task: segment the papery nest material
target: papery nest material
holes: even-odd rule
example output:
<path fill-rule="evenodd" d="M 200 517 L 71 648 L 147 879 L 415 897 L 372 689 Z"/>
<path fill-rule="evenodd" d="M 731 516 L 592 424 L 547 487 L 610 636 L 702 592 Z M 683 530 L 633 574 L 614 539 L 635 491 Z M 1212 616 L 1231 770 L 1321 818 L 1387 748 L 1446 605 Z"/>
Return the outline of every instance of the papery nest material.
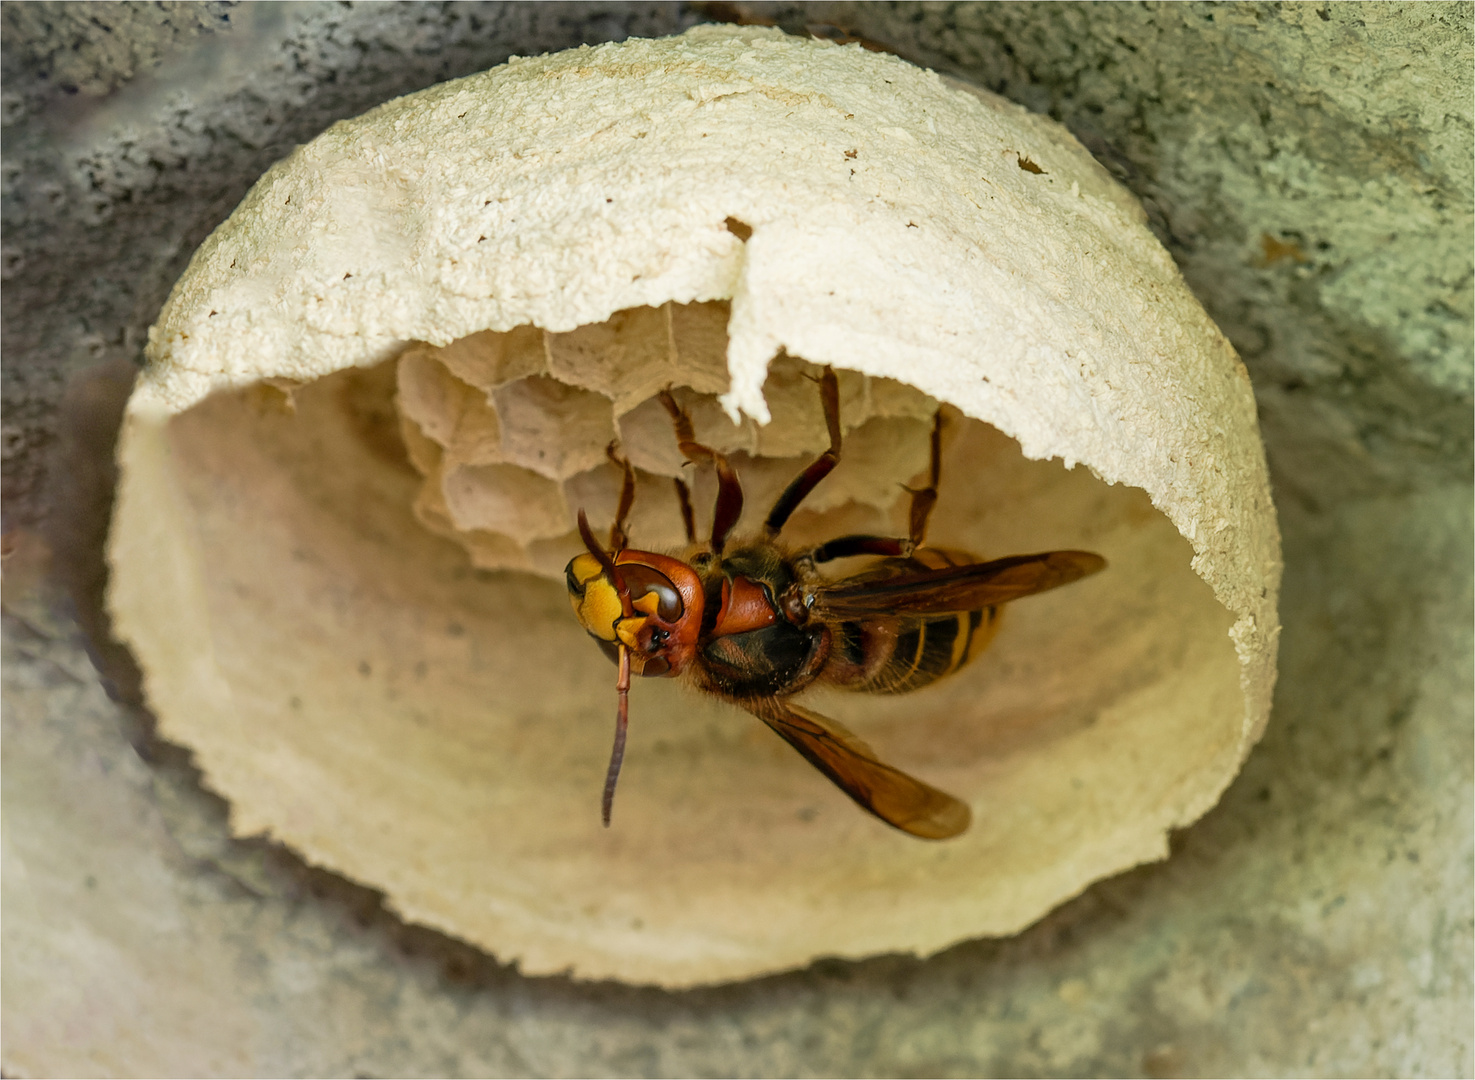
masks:
<path fill-rule="evenodd" d="M 136 651 L 162 735 L 192 748 L 208 784 L 229 800 L 234 831 L 276 837 L 309 859 L 381 890 L 396 911 L 485 948 L 525 970 L 681 986 L 748 977 L 828 956 L 934 951 L 966 938 L 1013 933 L 1098 878 L 1167 854 L 1166 835 L 1212 807 L 1265 725 L 1274 678 L 1279 542 L 1245 368 L 1189 292 L 1135 203 L 1058 124 L 888 56 L 753 28 L 699 27 L 677 38 L 615 44 L 526 59 L 405 97 L 334 127 L 269 171 L 197 253 L 161 313 L 122 434 L 110 601 L 118 633 Z M 963 673 L 907 698 L 834 697 L 822 703 L 895 763 L 970 801 L 975 825 L 960 840 L 922 844 L 865 817 L 753 720 L 652 679 L 632 692 L 631 743 L 616 829 L 599 828 L 613 671 L 573 620 L 558 581 L 579 505 L 607 517 L 615 496 L 602 447 L 618 436 L 642 472 L 632 541 L 660 548 L 680 526 L 664 476 L 681 467 L 650 397 L 671 383 L 709 431 L 733 444 L 754 491 L 787 481 L 793 461 L 824 444 L 800 392 L 813 364 L 839 368 L 851 455 L 828 481 L 834 493 L 794 528 L 821 539 L 860 520 L 896 528 L 901 481 L 924 467 L 928 417 L 944 401 L 949 433 L 933 539 L 986 556 L 1073 546 L 1102 552 L 1112 568 L 1085 583 L 1013 605 L 993 649 Z"/>

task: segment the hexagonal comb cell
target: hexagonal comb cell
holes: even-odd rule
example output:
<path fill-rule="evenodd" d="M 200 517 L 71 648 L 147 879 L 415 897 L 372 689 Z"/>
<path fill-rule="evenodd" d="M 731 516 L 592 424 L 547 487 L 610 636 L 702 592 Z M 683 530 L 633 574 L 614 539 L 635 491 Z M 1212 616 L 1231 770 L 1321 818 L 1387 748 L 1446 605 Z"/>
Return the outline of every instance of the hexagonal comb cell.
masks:
<path fill-rule="evenodd" d="M 501 447 L 504 460 L 522 466 L 557 481 L 598 464 L 615 435 L 610 399 L 604 396 L 545 376 L 533 376 L 508 384 L 494 391 L 493 399 L 501 424 Z"/>
<path fill-rule="evenodd" d="M 485 331 L 455 341 L 438 350 L 439 358 L 456 377 L 488 394 L 502 385 L 529 376 L 545 374 L 549 368 L 545 333 L 537 327 L 523 326 L 504 333 Z"/>
<path fill-rule="evenodd" d="M 567 383 L 600 393 L 613 400 L 617 411 L 623 411 L 676 381 L 676 371 L 669 318 L 665 308 L 637 308 L 619 312 L 603 323 L 583 326 L 571 332 L 547 335 L 549 369 L 555 377 Z"/>
<path fill-rule="evenodd" d="M 397 401 L 402 417 L 414 425 L 414 432 L 405 437 L 412 461 L 424 472 L 430 466 L 424 462 L 445 460 L 453 464 L 490 464 L 502 460 L 500 423 L 492 404 L 480 390 L 456 378 L 438 356 L 425 347 L 416 347 L 402 356 L 397 369 Z"/>

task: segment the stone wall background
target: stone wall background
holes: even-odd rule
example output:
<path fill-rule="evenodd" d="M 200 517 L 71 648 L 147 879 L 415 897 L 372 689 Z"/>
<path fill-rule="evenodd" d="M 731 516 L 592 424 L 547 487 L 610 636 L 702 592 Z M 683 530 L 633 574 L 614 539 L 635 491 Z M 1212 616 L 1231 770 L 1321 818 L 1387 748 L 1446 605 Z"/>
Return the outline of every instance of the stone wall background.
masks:
<path fill-rule="evenodd" d="M 298 4 L 0 4 L 3 147 L 4 726 L 3 731 L 3 1066 L 5 1074 L 990 1075 L 1470 1075 L 1472 1063 L 1472 593 L 1471 589 L 1472 7 L 1469 3 L 1209 4 Z M 384 912 L 375 896 L 267 844 L 229 840 L 225 807 L 201 787 L 185 753 L 152 738 L 127 655 L 107 644 L 99 610 L 113 430 L 149 324 L 191 252 L 269 164 L 331 123 L 395 95 L 525 54 L 735 17 L 839 26 L 1065 121 L 1138 196 L 1196 292 L 1241 352 L 1256 384 L 1285 538 L 1282 674 L 1270 731 L 1216 811 L 1178 837 L 1171 860 L 1100 884 L 1015 940 L 964 944 L 934 958 L 821 963 L 799 973 L 687 994 L 531 978 Z"/>

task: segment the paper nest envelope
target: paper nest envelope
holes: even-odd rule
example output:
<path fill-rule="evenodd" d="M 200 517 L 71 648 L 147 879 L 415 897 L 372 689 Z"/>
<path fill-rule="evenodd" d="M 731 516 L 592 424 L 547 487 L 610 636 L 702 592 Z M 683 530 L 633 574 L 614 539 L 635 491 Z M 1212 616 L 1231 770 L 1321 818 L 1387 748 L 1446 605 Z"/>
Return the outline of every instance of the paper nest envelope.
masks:
<path fill-rule="evenodd" d="M 753 28 L 698 27 L 684 35 L 529 58 L 399 99 L 331 129 L 270 170 L 199 250 L 161 313 L 123 430 L 109 600 L 118 633 L 136 652 L 162 735 L 192 749 L 209 786 L 229 800 L 235 832 L 277 838 L 309 860 L 383 891 L 393 909 L 536 972 L 683 986 L 749 977 L 832 956 L 933 952 L 966 938 L 1014 933 L 1099 878 L 1167 854 L 1167 834 L 1211 808 L 1264 728 L 1274 679 L 1279 543 L 1248 377 L 1124 192 L 1060 126 L 893 58 Z M 631 543 L 673 551 L 684 537 L 670 477 L 688 476 L 700 525 L 712 506 L 712 478 L 682 466 L 657 392 L 670 385 L 706 439 L 738 463 L 752 530 L 782 486 L 828 442 L 811 374 L 826 363 L 840 372 L 844 458 L 784 532 L 795 545 L 856 531 L 905 532 L 906 484 L 925 470 L 932 412 L 945 403 L 943 482 L 929 540 L 985 558 L 1060 548 L 1098 550 L 1111 567 L 1088 581 L 1010 605 L 994 646 L 963 671 L 911 696 L 806 695 L 897 765 L 968 801 L 974 824 L 959 840 L 924 844 L 867 817 L 752 717 L 663 679 L 639 680 L 631 695 L 631 741 L 612 830 L 601 829 L 597 804 L 613 711 L 614 670 L 571 616 L 561 580 L 578 508 L 607 524 L 619 487 L 604 448 L 616 438 L 639 470 Z"/>

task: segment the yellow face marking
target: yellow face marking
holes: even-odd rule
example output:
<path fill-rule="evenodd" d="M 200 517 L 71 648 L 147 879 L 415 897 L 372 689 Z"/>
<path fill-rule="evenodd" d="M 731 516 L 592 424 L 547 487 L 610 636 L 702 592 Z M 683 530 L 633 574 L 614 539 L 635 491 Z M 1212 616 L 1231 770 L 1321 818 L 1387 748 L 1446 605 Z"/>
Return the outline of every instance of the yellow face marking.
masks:
<path fill-rule="evenodd" d="M 570 563 L 569 570 L 572 575 L 579 584 L 586 587 L 589 583 L 602 576 L 602 567 L 598 559 L 590 553 L 584 553 L 575 557 Z"/>
<path fill-rule="evenodd" d="M 587 631 L 603 640 L 613 642 L 617 640 L 614 628 L 623 611 L 617 591 L 604 577 L 601 564 L 593 555 L 588 553 L 574 557 L 569 568 L 570 575 L 584 588 L 581 595 L 570 590 L 571 605 L 577 618 Z"/>
<path fill-rule="evenodd" d="M 633 651 L 641 652 L 638 636 L 640 631 L 648 620 L 644 618 L 622 619 L 616 627 L 616 633 L 620 642 L 625 645 Z"/>
<path fill-rule="evenodd" d="M 652 592 L 646 594 L 631 604 L 636 610 L 645 612 L 646 617 L 628 618 L 619 621 L 615 628 L 618 639 L 632 650 L 639 651 L 639 643 L 638 636 L 650 617 L 656 614 L 659 604 L 659 596 Z"/>
<path fill-rule="evenodd" d="M 633 649 L 637 648 L 638 635 L 649 617 L 657 614 L 660 596 L 652 590 L 634 601 L 632 606 L 645 614 L 646 618 L 621 619 L 622 607 L 617 590 L 604 576 L 602 566 L 591 553 L 574 557 L 569 568 L 570 575 L 582 588 L 582 595 L 570 590 L 571 606 L 580 622 L 588 631 L 603 640 L 612 642 L 619 641 Z"/>

